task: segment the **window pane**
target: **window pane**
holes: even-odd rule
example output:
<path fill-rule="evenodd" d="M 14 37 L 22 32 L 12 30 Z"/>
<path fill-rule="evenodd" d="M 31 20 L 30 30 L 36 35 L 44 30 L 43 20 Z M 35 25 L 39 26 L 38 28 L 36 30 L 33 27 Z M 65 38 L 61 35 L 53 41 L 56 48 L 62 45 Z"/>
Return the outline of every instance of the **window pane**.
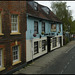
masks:
<path fill-rule="evenodd" d="M 18 32 L 18 15 L 11 15 L 11 31 L 14 32 Z"/>
<path fill-rule="evenodd" d="M 38 41 L 36 42 L 34 42 L 34 54 L 38 53 Z"/>
<path fill-rule="evenodd" d="M 35 21 L 34 24 L 34 33 L 38 33 L 38 22 Z"/>
<path fill-rule="evenodd" d="M 57 45 L 57 38 L 55 38 L 57 37 L 53 38 L 53 47 L 56 47 Z"/>
<path fill-rule="evenodd" d="M 13 48 L 12 46 L 13 54 L 13 61 L 15 61 L 19 60 L 19 56 L 18 58 L 19 54 L 19 46 L 14 46 Z"/>
<path fill-rule="evenodd" d="M 44 39 L 42 42 L 42 50 L 45 50 L 46 48 L 46 41 Z"/>
<path fill-rule="evenodd" d="M 45 32 L 45 24 L 46 23 L 42 22 L 42 32 Z"/>

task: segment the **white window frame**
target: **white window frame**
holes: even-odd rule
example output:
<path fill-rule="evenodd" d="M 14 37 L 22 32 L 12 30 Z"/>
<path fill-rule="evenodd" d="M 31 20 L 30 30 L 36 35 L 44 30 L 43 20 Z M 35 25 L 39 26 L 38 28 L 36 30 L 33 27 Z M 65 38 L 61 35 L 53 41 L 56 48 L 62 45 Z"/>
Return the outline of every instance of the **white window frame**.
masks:
<path fill-rule="evenodd" d="M 34 33 L 37 34 L 38 34 L 38 21 L 34 21 Z"/>
<path fill-rule="evenodd" d="M 38 53 L 38 41 L 36 41 L 35 43 L 34 41 L 34 55 Z M 36 46 L 35 44 L 36 42 L 37 44 Z M 35 49 L 36 49 L 36 50 L 35 51 Z"/>
<path fill-rule="evenodd" d="M 19 52 L 20 49 L 19 46 L 20 45 L 16 45 L 12 47 L 12 53 L 14 53 L 15 52 L 16 53 L 16 52 L 17 51 L 17 58 L 18 59 L 14 59 L 15 56 L 16 58 L 16 54 L 15 55 L 13 55 L 13 59 L 13 63 L 17 61 L 19 61 L 20 57 Z M 16 46 L 18 47 L 18 50 L 16 50 L 15 51 L 14 50 L 13 52 L 13 47 L 17 47 Z"/>
<path fill-rule="evenodd" d="M 52 46 L 53 48 L 57 46 L 57 37 L 54 37 L 53 40 Z"/>
<path fill-rule="evenodd" d="M 14 14 L 11 15 L 11 31 L 13 33 L 13 32 L 18 32 L 19 30 L 18 30 L 19 25 L 18 25 L 18 15 Z M 16 26 L 12 27 L 13 25 L 12 24 L 16 24 Z M 12 16 L 16 16 L 16 18 L 14 18 Z M 15 22 L 12 21 L 15 19 Z M 15 28 L 15 31 L 14 28 Z M 16 19 L 17 18 L 17 19 Z M 16 27 L 16 28 L 15 28 Z"/>
<path fill-rule="evenodd" d="M 61 32 L 61 25 L 59 23 L 59 32 Z"/>
<path fill-rule="evenodd" d="M 0 51 L 1 60 L 0 58 L 1 62 L 0 69 L 2 66 L 2 56 L 3 58 L 2 53 L 2 48 L 0 48 L 1 53 Z"/>
<path fill-rule="evenodd" d="M 42 40 L 42 51 L 46 50 L 46 40 Z"/>
<path fill-rule="evenodd" d="M 34 9 L 37 10 L 38 10 L 38 4 L 36 3 L 34 3 Z"/>
<path fill-rule="evenodd" d="M 42 32 L 46 33 L 45 32 L 45 22 L 42 22 Z"/>

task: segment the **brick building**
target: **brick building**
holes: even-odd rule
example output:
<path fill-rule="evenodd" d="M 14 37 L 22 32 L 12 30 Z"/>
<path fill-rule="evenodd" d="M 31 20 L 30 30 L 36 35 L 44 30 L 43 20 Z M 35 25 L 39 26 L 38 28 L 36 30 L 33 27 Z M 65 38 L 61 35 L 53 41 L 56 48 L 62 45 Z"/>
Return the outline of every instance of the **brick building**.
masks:
<path fill-rule="evenodd" d="M 5 73 L 9 71 L 10 71 L 16 67 L 21 66 L 19 65 L 24 65 L 26 61 L 26 51 L 25 53 L 26 49 L 26 39 L 25 41 L 26 37 L 26 1 L 0 1 L 0 75 L 1 73 Z"/>

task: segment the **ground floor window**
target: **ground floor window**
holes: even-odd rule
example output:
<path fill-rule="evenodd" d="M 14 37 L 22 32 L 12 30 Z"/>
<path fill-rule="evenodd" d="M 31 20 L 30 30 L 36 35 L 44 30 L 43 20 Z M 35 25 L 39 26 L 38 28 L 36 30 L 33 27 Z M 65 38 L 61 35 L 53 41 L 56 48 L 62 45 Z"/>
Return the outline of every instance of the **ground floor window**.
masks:
<path fill-rule="evenodd" d="M 34 42 L 34 54 L 37 54 L 38 52 L 38 41 L 36 42 Z"/>
<path fill-rule="evenodd" d="M 60 45 L 60 37 L 58 37 L 58 41 Z"/>
<path fill-rule="evenodd" d="M 20 57 L 19 52 L 19 46 L 17 45 L 12 47 L 13 57 L 13 62 L 19 61 L 19 55 Z"/>
<path fill-rule="evenodd" d="M 46 50 L 46 40 L 42 40 L 42 51 Z"/>
<path fill-rule="evenodd" d="M 2 48 L 0 48 L 0 67 L 2 67 Z"/>
<path fill-rule="evenodd" d="M 53 48 L 57 46 L 57 38 L 55 36 L 53 39 L 52 46 Z"/>

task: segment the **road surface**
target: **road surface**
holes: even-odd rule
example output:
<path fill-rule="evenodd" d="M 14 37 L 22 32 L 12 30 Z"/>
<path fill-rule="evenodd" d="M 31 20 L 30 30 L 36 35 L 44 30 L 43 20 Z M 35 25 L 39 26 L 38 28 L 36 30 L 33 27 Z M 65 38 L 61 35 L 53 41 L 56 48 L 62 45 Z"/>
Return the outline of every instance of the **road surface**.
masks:
<path fill-rule="evenodd" d="M 50 65 L 49 63 L 48 66 L 41 70 L 40 73 L 41 74 L 75 74 L 75 47 L 71 48 L 73 49 L 67 51 L 59 57 L 56 59 L 55 60 L 54 62 L 53 60 L 54 64 Z"/>

